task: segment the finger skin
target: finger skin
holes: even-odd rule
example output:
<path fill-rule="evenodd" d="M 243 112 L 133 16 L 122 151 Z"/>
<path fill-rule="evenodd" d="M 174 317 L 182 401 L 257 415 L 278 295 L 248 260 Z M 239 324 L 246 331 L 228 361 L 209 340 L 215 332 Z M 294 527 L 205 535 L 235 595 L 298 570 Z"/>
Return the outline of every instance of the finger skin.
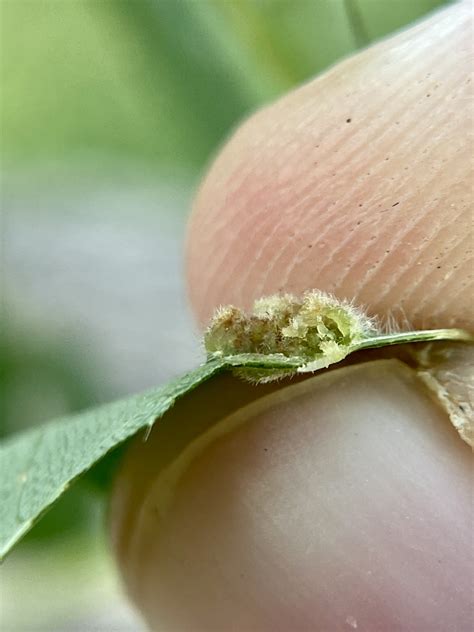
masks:
<path fill-rule="evenodd" d="M 390 315 L 415 327 L 458 326 L 472 328 L 473 254 L 472 215 L 473 150 L 472 89 L 473 48 L 472 3 L 453 6 L 415 27 L 338 64 L 333 69 L 253 116 L 240 128 L 218 156 L 199 190 L 188 232 L 187 265 L 190 298 L 200 322 L 204 324 L 217 305 L 231 303 L 247 308 L 256 297 L 282 291 L 298 293 L 315 287 L 355 301 L 382 318 Z"/>
<path fill-rule="evenodd" d="M 419 386 L 412 370 L 396 360 L 384 360 L 334 370 L 272 394 L 228 417 L 189 444 L 171 463 L 159 460 L 158 437 L 146 452 L 139 443 L 130 453 L 117 483 L 111 517 L 125 513 L 132 517 L 126 533 L 117 538 L 117 519 L 112 521 L 116 551 L 128 589 L 152 629 L 172 631 L 336 632 L 356 628 L 361 631 L 469 631 L 472 620 L 472 525 L 474 511 L 471 499 L 472 455 L 435 402 Z M 145 466 L 155 471 L 145 484 L 135 473 Z M 140 497 L 138 509 L 127 488 Z"/>

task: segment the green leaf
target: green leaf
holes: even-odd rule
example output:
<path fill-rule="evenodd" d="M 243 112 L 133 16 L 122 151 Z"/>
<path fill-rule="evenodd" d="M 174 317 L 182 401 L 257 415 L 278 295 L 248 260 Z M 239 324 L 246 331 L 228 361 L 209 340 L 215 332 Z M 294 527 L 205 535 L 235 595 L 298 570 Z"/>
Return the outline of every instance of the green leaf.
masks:
<path fill-rule="evenodd" d="M 0 494 L 0 558 L 4 557 L 50 506 L 67 490 L 71 483 L 101 459 L 111 450 L 141 430 L 152 427 L 155 421 L 166 413 L 176 401 L 216 374 L 226 369 L 242 372 L 255 381 L 268 381 L 269 376 L 278 377 L 282 375 L 311 372 L 339 361 L 354 351 L 400 343 L 443 339 L 472 340 L 468 333 L 459 330 L 437 330 L 389 335 L 374 335 L 347 347 L 335 357 L 319 356 L 309 363 L 307 358 L 286 356 L 280 353 L 268 354 L 249 353 L 228 355 L 211 354 L 207 362 L 189 373 L 157 389 L 89 411 L 60 419 L 9 438 L 2 443 L 0 450 L 1 475 Z"/>
<path fill-rule="evenodd" d="M 12 437 L 3 442 L 0 453 L 1 472 L 0 495 L 0 558 L 4 556 L 19 539 L 31 528 L 34 523 L 66 490 L 73 481 L 113 448 L 143 428 L 149 427 L 173 405 L 177 398 L 190 391 L 222 368 L 222 361 L 212 361 L 179 379 L 153 391 L 76 415 L 60 419 Z"/>

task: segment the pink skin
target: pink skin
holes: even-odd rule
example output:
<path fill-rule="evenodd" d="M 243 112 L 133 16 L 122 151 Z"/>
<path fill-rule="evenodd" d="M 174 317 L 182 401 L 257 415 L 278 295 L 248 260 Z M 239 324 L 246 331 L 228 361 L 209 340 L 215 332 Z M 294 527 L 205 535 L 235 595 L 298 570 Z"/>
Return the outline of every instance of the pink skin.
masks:
<path fill-rule="evenodd" d="M 315 287 L 367 305 L 373 314 L 404 316 L 415 326 L 472 326 L 473 261 L 471 221 L 473 168 L 472 80 L 473 54 L 472 5 L 468 3 L 445 10 L 419 26 L 351 58 L 252 117 L 237 132 L 215 161 L 199 192 L 188 231 L 188 274 L 191 299 L 201 323 L 206 322 L 216 305 L 231 303 L 247 307 L 254 298 L 283 290 L 297 293 Z"/>
<path fill-rule="evenodd" d="M 117 481 L 111 512 L 113 542 L 127 589 L 153 630 L 175 631 L 336 631 L 341 630 L 433 632 L 444 631 L 468 632 L 472 626 L 473 541 L 472 454 L 449 423 L 448 418 L 408 368 L 396 361 L 381 361 L 334 371 L 288 388 L 281 388 L 238 412 L 239 424 L 227 415 L 263 393 L 224 377 L 188 398 L 168 420 L 183 441 L 173 441 L 158 427 L 147 444 L 139 441 L 130 452 Z M 199 192 L 190 225 L 188 241 L 188 273 L 192 302 L 202 323 L 220 302 L 248 306 L 256 296 L 281 290 L 297 292 L 316 287 L 366 304 L 372 314 L 406 319 L 415 326 L 463 326 L 474 330 L 472 304 L 472 123 L 469 105 L 472 94 L 472 31 L 470 2 L 446 9 L 420 25 L 350 59 L 251 118 L 228 143 L 212 167 Z M 197 435 L 221 418 L 216 428 L 228 428 L 224 435 L 204 440 L 195 453 L 188 430 L 195 425 Z M 454 381 L 472 376 L 472 367 L 461 364 L 452 371 Z M 163 485 L 163 471 L 174 464 L 183 474 Z"/>
<path fill-rule="evenodd" d="M 162 499 L 163 437 L 159 429 L 147 447 L 138 441 L 130 453 L 114 498 L 113 515 L 125 510 L 130 522 L 125 533 L 114 532 L 114 539 L 130 593 L 153 629 L 185 631 L 255 631 L 338 630 L 389 631 L 468 631 L 472 617 L 470 594 L 473 561 L 471 488 L 472 456 L 438 406 L 413 382 L 412 371 L 395 361 L 381 361 L 339 370 L 281 390 L 238 413 L 242 423 L 228 433 L 209 440 L 188 460 L 186 449 L 175 462 L 182 472 L 176 485 L 167 473 L 165 489 L 172 489 L 170 502 Z M 140 482 L 139 471 L 149 470 L 146 485 Z M 229 428 L 229 418 L 216 427 Z"/>

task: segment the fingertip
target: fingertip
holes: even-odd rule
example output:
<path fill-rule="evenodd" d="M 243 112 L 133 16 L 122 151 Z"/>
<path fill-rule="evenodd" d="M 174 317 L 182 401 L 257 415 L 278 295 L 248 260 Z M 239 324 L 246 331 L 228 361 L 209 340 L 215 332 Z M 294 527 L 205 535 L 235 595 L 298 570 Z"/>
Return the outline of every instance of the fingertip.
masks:
<path fill-rule="evenodd" d="M 472 13 L 466 5 L 455 5 L 435 14 L 432 18 L 351 58 L 252 117 L 236 133 L 214 163 L 199 192 L 189 227 L 187 256 L 190 296 L 199 320 L 204 323 L 218 304 L 232 303 L 245 308 L 258 296 L 284 291 L 299 293 L 315 287 L 358 302 L 379 316 L 400 315 L 415 327 L 450 326 L 472 327 L 472 229 L 471 225 L 473 133 L 469 106 L 472 96 Z"/>

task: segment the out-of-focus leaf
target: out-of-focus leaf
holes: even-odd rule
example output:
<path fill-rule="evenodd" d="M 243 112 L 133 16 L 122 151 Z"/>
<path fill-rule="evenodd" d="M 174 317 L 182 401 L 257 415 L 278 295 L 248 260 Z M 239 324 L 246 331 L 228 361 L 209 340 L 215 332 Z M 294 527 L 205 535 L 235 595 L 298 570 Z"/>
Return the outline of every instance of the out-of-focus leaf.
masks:
<path fill-rule="evenodd" d="M 358 47 L 405 24 L 440 4 L 442 0 L 261 0 L 198 0 L 115 0 L 111 1 L 3 0 L 2 5 L 1 36 L 2 112 L 2 158 L 5 166 L 91 163 L 103 169 L 107 163 L 127 160 L 146 165 L 158 165 L 190 171 L 200 168 L 236 122 L 255 108 L 304 81 Z"/>
<path fill-rule="evenodd" d="M 451 2 L 451 0 L 345 0 L 348 6 L 349 10 L 355 11 L 360 17 L 368 41 L 373 41 L 405 26 L 421 18 L 433 10 Z"/>

